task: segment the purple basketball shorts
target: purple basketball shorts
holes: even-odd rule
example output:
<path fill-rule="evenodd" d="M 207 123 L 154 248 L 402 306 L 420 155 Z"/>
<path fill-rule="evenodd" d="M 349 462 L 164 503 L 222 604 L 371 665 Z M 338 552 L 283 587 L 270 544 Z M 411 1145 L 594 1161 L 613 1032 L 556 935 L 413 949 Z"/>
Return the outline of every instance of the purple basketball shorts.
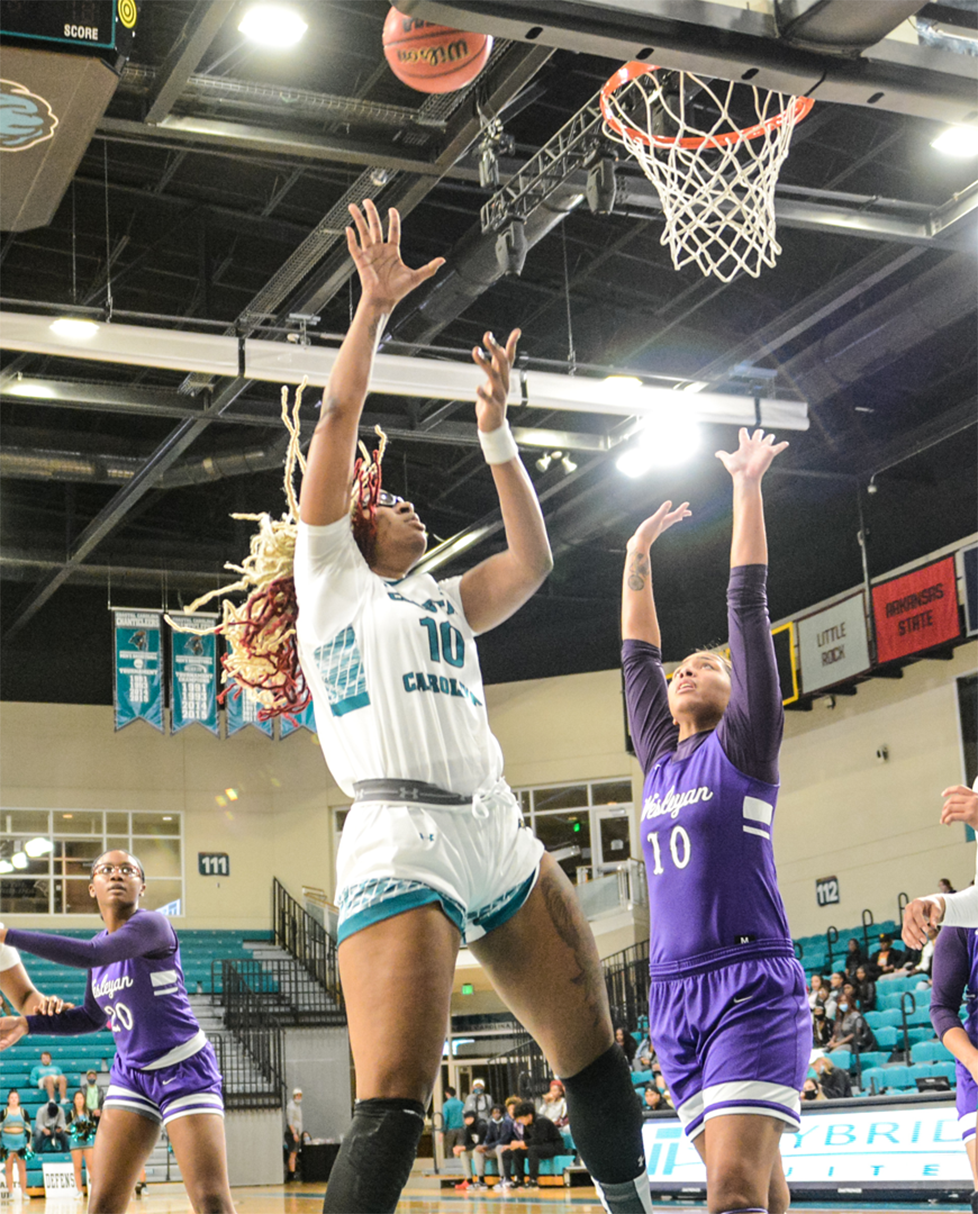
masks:
<path fill-rule="evenodd" d="M 695 1139 L 712 1117 L 736 1114 L 766 1115 L 784 1121 L 786 1130 L 800 1127 L 800 1093 L 808 1068 L 812 1044 L 812 1030 L 803 970 L 793 957 L 767 956 L 726 963 L 715 960 L 686 976 L 652 980 L 650 988 L 650 1033 L 664 1076 L 688 1139 Z"/>
<path fill-rule="evenodd" d="M 109 1087 L 103 1107 L 125 1109 L 164 1124 L 185 1116 L 206 1113 L 224 1114 L 221 1077 L 212 1045 L 208 1043 L 190 1058 L 158 1070 L 142 1070 L 121 1064 L 117 1055 L 111 1069 Z"/>
<path fill-rule="evenodd" d="M 976 1136 L 976 1116 L 978 1116 L 978 1086 L 971 1074 L 961 1063 L 956 1062 L 956 1105 L 962 1141 L 966 1142 Z"/>

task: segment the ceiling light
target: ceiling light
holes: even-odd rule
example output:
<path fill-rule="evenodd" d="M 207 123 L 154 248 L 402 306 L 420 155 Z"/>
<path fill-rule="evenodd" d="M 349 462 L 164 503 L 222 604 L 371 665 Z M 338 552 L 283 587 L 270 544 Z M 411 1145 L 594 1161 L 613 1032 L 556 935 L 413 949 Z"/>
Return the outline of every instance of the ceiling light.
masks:
<path fill-rule="evenodd" d="M 11 863 L 15 869 L 21 870 L 26 869 L 29 865 L 29 860 L 27 855 L 24 851 L 20 851 L 13 854 L 11 858 Z"/>
<path fill-rule="evenodd" d="M 12 864 L 7 859 L 0 859 L 0 874 L 10 873 L 14 871 Z"/>
<path fill-rule="evenodd" d="M 535 461 L 535 465 L 540 472 L 546 472 L 549 468 L 552 461 L 551 457 L 549 453 L 544 453 L 539 459 Z"/>
<path fill-rule="evenodd" d="M 24 846 L 24 850 L 29 857 L 36 858 L 53 851 L 53 844 L 49 839 L 37 837 L 28 841 Z"/>
<path fill-rule="evenodd" d="M 978 127 L 973 126 L 955 125 L 947 128 L 931 142 L 931 146 L 937 150 L 947 155 L 963 158 L 978 155 Z"/>
<path fill-rule="evenodd" d="M 565 472 L 570 473 L 576 470 L 578 466 L 572 459 L 570 455 L 568 454 L 562 458 L 561 462 Z"/>
<path fill-rule="evenodd" d="M 19 381 L 3 388 L 4 394 L 37 399 L 54 399 L 58 396 L 53 387 L 33 381 L 25 380 Z"/>
<path fill-rule="evenodd" d="M 88 340 L 97 334 L 100 326 L 96 322 L 75 318 L 59 318 L 49 325 L 50 330 L 58 336 L 70 340 Z"/>
<path fill-rule="evenodd" d="M 709 385 L 707 381 L 695 381 L 684 385 L 682 391 L 690 393 L 697 393 L 706 389 Z"/>
<path fill-rule="evenodd" d="M 247 11 L 238 26 L 238 30 L 251 40 L 275 49 L 291 47 L 299 42 L 308 28 L 307 24 L 294 10 L 276 5 L 256 5 Z"/>
<path fill-rule="evenodd" d="M 624 475 L 635 478 L 657 467 L 674 466 L 687 461 L 699 447 L 701 435 L 700 428 L 694 417 L 675 408 L 669 409 L 661 408 L 649 415 L 638 434 L 636 444 L 624 452 L 616 462 L 616 466 Z"/>

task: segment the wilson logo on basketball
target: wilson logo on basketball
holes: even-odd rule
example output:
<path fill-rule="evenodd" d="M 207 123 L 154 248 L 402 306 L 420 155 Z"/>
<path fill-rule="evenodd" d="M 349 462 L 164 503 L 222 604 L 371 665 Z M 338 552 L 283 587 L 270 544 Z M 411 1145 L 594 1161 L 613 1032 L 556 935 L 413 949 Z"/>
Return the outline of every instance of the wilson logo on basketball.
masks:
<path fill-rule="evenodd" d="M 439 66 L 443 64 L 456 62 L 466 59 L 469 54 L 468 43 L 464 39 L 443 45 L 425 47 L 398 49 L 397 54 L 398 62 L 405 65 L 420 63 L 424 63 L 430 66 Z"/>

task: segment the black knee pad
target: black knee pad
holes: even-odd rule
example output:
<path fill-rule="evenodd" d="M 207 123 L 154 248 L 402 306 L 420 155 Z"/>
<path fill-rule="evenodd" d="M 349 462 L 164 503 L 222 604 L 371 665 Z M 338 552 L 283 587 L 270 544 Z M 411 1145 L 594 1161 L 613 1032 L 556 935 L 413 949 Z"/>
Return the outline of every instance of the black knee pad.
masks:
<path fill-rule="evenodd" d="M 602 1185 L 614 1185 L 631 1181 L 644 1172 L 645 1162 L 642 1138 L 642 1111 L 631 1080 L 631 1073 L 623 1052 L 615 1044 L 577 1075 L 563 1079 L 569 1120 L 575 1141 L 585 1165 L 594 1179 Z"/>
<path fill-rule="evenodd" d="M 371 1099 L 355 1102 L 353 1123 L 345 1138 L 330 1175 L 323 1207 L 324 1214 L 393 1214 L 401 1192 L 410 1174 L 424 1126 L 425 1108 L 420 1102 L 408 1099 Z"/>

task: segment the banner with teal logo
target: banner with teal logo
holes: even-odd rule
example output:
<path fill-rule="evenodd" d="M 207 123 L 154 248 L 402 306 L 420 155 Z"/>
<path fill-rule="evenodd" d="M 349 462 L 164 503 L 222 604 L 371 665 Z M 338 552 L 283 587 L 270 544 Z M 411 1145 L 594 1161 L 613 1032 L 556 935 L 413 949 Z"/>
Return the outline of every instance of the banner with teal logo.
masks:
<path fill-rule="evenodd" d="M 271 738 L 274 733 L 274 721 L 261 722 L 258 718 L 259 705 L 244 689 L 239 687 L 233 678 L 227 678 L 227 696 L 225 702 L 227 713 L 227 737 L 232 736 L 247 726 L 252 725 Z"/>
<path fill-rule="evenodd" d="M 217 635 L 197 635 L 197 633 L 214 627 L 219 617 L 215 614 L 195 614 L 171 613 L 170 618 L 177 624 L 195 632 L 182 632 L 175 628 L 171 629 L 172 651 L 172 663 L 170 676 L 171 730 L 174 734 L 186 726 L 196 722 L 215 734 L 219 734 L 217 695 Z"/>
<path fill-rule="evenodd" d="M 113 609 L 115 667 L 114 690 L 115 730 L 119 730 L 135 720 L 143 719 L 159 730 L 163 731 L 163 698 L 161 636 L 161 613 L 156 611 Z"/>
<path fill-rule="evenodd" d="M 307 706 L 300 712 L 294 714 L 292 719 L 286 716 L 281 716 L 280 731 L 280 740 L 300 729 L 306 729 L 315 735 L 317 731 L 313 703 L 311 699 Z"/>

